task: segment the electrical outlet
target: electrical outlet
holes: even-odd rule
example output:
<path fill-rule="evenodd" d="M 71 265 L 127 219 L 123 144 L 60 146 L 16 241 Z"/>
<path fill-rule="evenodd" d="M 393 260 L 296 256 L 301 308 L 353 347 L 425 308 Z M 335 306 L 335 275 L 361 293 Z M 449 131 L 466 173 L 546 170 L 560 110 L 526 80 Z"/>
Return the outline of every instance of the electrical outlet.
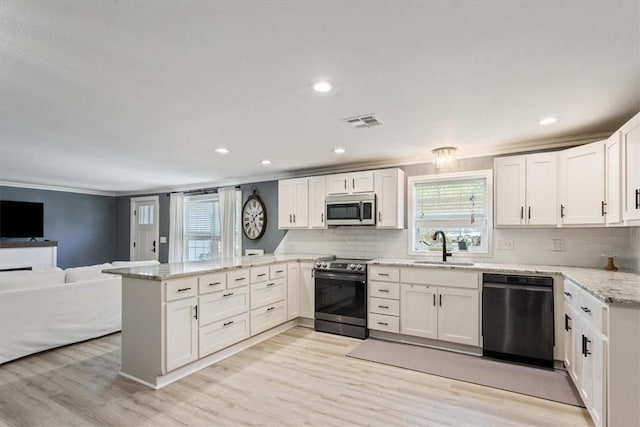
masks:
<path fill-rule="evenodd" d="M 552 251 L 565 251 L 565 240 L 563 239 L 552 239 Z"/>
<path fill-rule="evenodd" d="M 499 239 L 498 242 L 498 250 L 513 250 L 514 244 L 514 243 L 513 239 Z"/>

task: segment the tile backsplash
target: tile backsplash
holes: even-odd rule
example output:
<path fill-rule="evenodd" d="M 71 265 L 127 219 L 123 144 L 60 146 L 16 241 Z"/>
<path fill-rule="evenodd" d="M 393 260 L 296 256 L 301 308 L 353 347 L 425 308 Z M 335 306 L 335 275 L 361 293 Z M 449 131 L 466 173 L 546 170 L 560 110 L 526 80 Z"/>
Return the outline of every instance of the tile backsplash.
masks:
<path fill-rule="evenodd" d="M 474 256 L 455 254 L 453 258 L 472 260 L 479 262 L 542 264 L 552 265 L 566 265 L 586 267 L 601 267 L 607 263 L 602 254 L 615 255 L 618 267 L 628 269 L 640 270 L 640 227 L 631 228 L 626 228 L 534 229 L 493 229 L 492 254 L 487 256 Z M 305 253 L 327 253 L 342 257 L 367 258 L 408 258 L 408 230 L 380 230 L 363 227 L 343 227 L 324 230 L 289 230 L 275 252 Z M 498 242 L 507 243 L 512 249 L 498 249 Z"/>

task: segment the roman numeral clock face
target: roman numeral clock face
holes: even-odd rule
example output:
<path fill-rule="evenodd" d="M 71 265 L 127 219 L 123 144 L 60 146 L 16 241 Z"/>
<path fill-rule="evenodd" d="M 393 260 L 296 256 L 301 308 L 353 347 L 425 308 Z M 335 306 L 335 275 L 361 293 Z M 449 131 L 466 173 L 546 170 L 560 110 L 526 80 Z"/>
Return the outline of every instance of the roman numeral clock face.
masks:
<path fill-rule="evenodd" d="M 264 234 L 266 225 L 266 208 L 259 196 L 253 195 L 248 198 L 243 207 L 242 214 L 242 224 L 244 233 L 247 238 L 252 240 L 259 239 Z"/>

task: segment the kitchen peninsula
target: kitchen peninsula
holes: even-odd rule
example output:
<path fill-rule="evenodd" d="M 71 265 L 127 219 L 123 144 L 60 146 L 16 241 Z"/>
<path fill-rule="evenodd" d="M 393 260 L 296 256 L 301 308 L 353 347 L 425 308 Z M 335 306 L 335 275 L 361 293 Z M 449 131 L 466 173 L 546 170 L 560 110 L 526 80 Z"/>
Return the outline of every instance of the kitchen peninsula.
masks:
<path fill-rule="evenodd" d="M 313 318 L 313 282 L 311 275 L 314 261 L 333 259 L 333 256 L 291 254 L 256 256 L 210 262 L 175 263 L 108 270 L 104 272 L 122 275 L 122 328 L 121 375 L 154 388 L 159 388 L 284 331 L 298 324 L 308 322 Z"/>

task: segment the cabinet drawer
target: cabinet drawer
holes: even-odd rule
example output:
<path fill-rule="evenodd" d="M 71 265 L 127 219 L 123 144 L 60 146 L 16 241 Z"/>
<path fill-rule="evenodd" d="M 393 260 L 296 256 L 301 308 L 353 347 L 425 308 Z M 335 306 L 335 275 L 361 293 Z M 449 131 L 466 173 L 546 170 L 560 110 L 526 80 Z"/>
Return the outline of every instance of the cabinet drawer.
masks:
<path fill-rule="evenodd" d="M 399 301 L 390 299 L 378 298 L 371 297 L 369 301 L 369 310 L 371 313 L 384 314 L 396 316 L 399 316 Z"/>
<path fill-rule="evenodd" d="M 204 295 L 199 297 L 199 325 L 202 326 L 245 312 L 249 310 L 249 285 L 241 288 L 236 288 L 229 290 L 224 290 Z"/>
<path fill-rule="evenodd" d="M 242 314 L 222 320 L 199 329 L 199 358 L 201 358 L 246 339 L 250 337 L 249 318 L 249 311 Z"/>
<path fill-rule="evenodd" d="M 399 298 L 399 283 L 382 282 L 374 281 L 369 281 L 369 296 L 372 297 L 382 298 L 397 299 Z"/>
<path fill-rule="evenodd" d="M 251 307 L 252 309 L 277 302 L 285 299 L 286 295 L 285 279 L 278 279 L 276 280 L 270 280 L 256 284 L 251 285 Z"/>
<path fill-rule="evenodd" d="M 578 307 L 577 311 L 585 321 L 585 323 L 589 325 L 598 332 L 608 336 L 608 328 L 606 322 L 607 317 L 606 312 L 607 309 L 604 303 L 598 300 L 583 289 L 580 294 Z"/>
<path fill-rule="evenodd" d="M 197 290 L 198 278 L 194 276 L 195 277 L 187 277 L 168 280 L 164 282 L 165 292 L 165 301 L 170 301 L 197 295 Z"/>
<path fill-rule="evenodd" d="M 402 283 L 417 284 L 421 284 L 435 286 L 459 287 L 461 288 L 478 289 L 479 283 L 479 274 L 475 272 L 469 272 L 450 270 L 422 268 L 402 268 L 400 271 L 400 280 Z"/>
<path fill-rule="evenodd" d="M 284 301 L 280 301 L 251 311 L 251 336 L 255 335 L 266 330 L 274 327 L 286 322 L 287 314 L 286 305 Z"/>
<path fill-rule="evenodd" d="M 388 332 L 399 333 L 399 318 L 395 316 L 384 315 L 380 314 L 369 313 L 368 318 L 368 325 L 369 329 L 379 330 Z"/>
<path fill-rule="evenodd" d="M 369 269 L 369 278 L 373 280 L 381 281 L 385 281 L 398 282 L 400 276 L 399 272 L 399 268 L 394 267 L 374 266 L 370 266 Z"/>
<path fill-rule="evenodd" d="M 226 289 L 226 273 L 215 273 L 213 274 L 208 274 L 200 276 L 198 279 L 199 294 L 203 294 Z"/>
<path fill-rule="evenodd" d="M 233 288 L 247 285 L 250 283 L 249 278 L 249 269 L 238 269 L 240 270 L 231 271 L 227 273 L 227 288 Z"/>
<path fill-rule="evenodd" d="M 271 279 L 286 278 L 287 274 L 287 265 L 285 264 L 277 264 L 269 267 L 269 279 Z"/>
<path fill-rule="evenodd" d="M 269 266 L 262 266 L 264 267 L 259 267 L 251 268 L 251 273 L 250 275 L 251 279 L 251 283 L 256 283 L 264 281 L 269 279 Z"/>
<path fill-rule="evenodd" d="M 580 295 L 582 291 L 578 286 L 569 279 L 564 279 L 564 297 L 565 301 L 575 309 L 578 310 L 579 308 Z"/>

